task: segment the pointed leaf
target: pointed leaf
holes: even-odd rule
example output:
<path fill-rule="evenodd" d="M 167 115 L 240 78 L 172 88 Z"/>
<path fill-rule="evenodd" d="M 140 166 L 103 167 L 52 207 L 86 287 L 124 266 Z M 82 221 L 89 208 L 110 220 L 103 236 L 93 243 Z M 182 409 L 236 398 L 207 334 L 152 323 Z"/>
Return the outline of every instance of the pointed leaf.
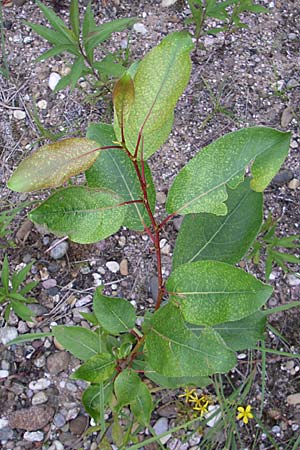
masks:
<path fill-rule="evenodd" d="M 72 29 L 76 37 L 77 37 L 78 39 L 80 30 L 79 13 L 78 0 L 71 0 L 70 7 L 70 20 Z"/>
<path fill-rule="evenodd" d="M 94 63 L 93 65 L 95 69 L 99 72 L 100 76 L 102 75 L 106 76 L 110 78 L 119 78 L 123 75 L 126 70 L 126 69 L 122 64 L 115 61 L 116 57 L 112 55 L 108 55 L 105 57 L 100 61 Z"/>
<path fill-rule="evenodd" d="M 140 184 L 132 163 L 125 153 L 117 149 L 112 149 L 101 152 L 98 158 L 91 168 L 86 173 L 87 182 L 90 187 L 106 188 L 118 193 L 126 201 L 138 200 L 143 198 L 143 194 L 141 190 Z M 138 203 L 127 205 L 127 212 L 123 222 L 123 225 L 130 229 L 140 231 L 144 231 L 144 224 L 150 225 L 150 220 L 144 204 Z M 112 143 L 116 140 L 112 126 L 104 124 L 91 124 L 88 129 L 87 133 L 87 137 L 96 141 L 101 146 L 113 145 Z M 147 163 L 144 164 L 145 172 L 145 176 L 148 188 L 148 197 L 151 208 L 154 212 L 156 193 L 150 169 Z M 106 176 L 109 172 L 110 176 Z"/>
<path fill-rule="evenodd" d="M 212 383 L 211 379 L 206 377 L 195 376 L 173 377 L 171 376 L 167 377 L 160 374 L 156 372 L 152 369 L 150 367 L 146 367 L 144 374 L 145 376 L 158 385 L 164 388 L 173 389 L 181 387 L 192 386 L 197 386 L 198 388 L 202 388 Z"/>
<path fill-rule="evenodd" d="M 32 322 L 33 320 L 33 312 L 26 306 L 22 303 L 16 300 L 11 300 L 11 305 L 16 315 L 22 319 L 22 320 Z"/>
<path fill-rule="evenodd" d="M 85 67 L 84 59 L 81 55 L 80 57 L 76 58 L 72 66 L 71 70 L 69 74 L 70 79 L 70 83 L 71 89 L 74 89 L 78 81 L 82 75 L 82 73 Z"/>
<path fill-rule="evenodd" d="M 95 421 L 97 423 L 100 421 L 101 411 L 104 411 L 108 404 L 110 400 L 112 394 L 113 384 L 109 380 L 106 384 L 102 383 L 90 385 L 84 392 L 82 396 L 82 402 L 85 408 L 88 413 Z"/>
<path fill-rule="evenodd" d="M 228 372 L 235 364 L 235 355 L 225 344 L 219 335 L 212 328 L 205 328 L 199 338 L 187 328 L 185 324 L 180 310 L 172 304 L 168 304 L 157 311 L 153 316 L 150 322 L 150 327 L 145 334 L 146 355 L 150 366 L 158 373 L 168 377 L 184 377 L 188 374 L 191 376 L 207 376 L 216 373 Z"/>
<path fill-rule="evenodd" d="M 200 261 L 182 265 L 173 271 L 167 282 L 166 286 L 171 298 L 180 308 L 183 313 L 185 320 L 190 323 L 197 324 L 213 325 L 229 321 L 234 321 L 250 315 L 259 309 L 268 299 L 272 293 L 272 287 L 261 282 L 251 275 L 240 269 L 224 263 L 216 261 Z"/>
<path fill-rule="evenodd" d="M 75 46 L 69 45 L 58 45 L 41 54 L 36 60 L 36 62 L 38 62 L 43 61 L 47 59 L 55 56 L 61 53 L 67 52 L 77 55 L 78 51 L 77 51 Z"/>
<path fill-rule="evenodd" d="M 34 222 L 47 227 L 50 231 L 59 236 L 68 236 L 72 241 L 80 243 L 92 243 L 104 239 L 118 231 L 124 220 L 126 212 L 126 206 L 119 206 L 123 200 L 116 194 L 108 190 L 92 189 L 85 187 L 76 186 L 57 191 L 37 208 L 30 213 L 29 217 Z"/>
<path fill-rule="evenodd" d="M 25 267 L 12 275 L 12 287 L 14 292 L 16 292 L 21 283 L 25 281 L 27 275 L 30 271 L 32 267 L 33 263 L 34 262 L 27 264 Z"/>
<path fill-rule="evenodd" d="M 87 5 L 83 20 L 82 33 L 83 43 L 85 51 L 87 55 L 88 59 L 91 64 L 93 63 L 93 58 L 94 48 L 90 45 L 87 42 L 88 37 L 91 32 L 95 31 L 97 27 L 95 21 L 91 6 L 91 0 Z"/>
<path fill-rule="evenodd" d="M 62 45 L 70 45 L 71 47 L 78 48 L 73 44 L 75 43 L 70 43 L 69 39 L 68 39 L 63 35 L 61 33 L 42 25 L 36 24 L 29 22 L 25 21 L 24 23 L 29 27 L 36 33 L 41 36 L 45 39 L 52 44 L 57 46 Z"/>
<path fill-rule="evenodd" d="M 53 334 L 54 336 L 62 346 L 76 357 L 83 361 L 87 360 L 93 356 L 101 353 L 106 350 L 104 344 L 100 335 L 94 332 L 84 328 L 76 326 L 65 326 L 59 325 L 54 327 L 53 328 Z"/>
<path fill-rule="evenodd" d="M 95 48 L 99 44 L 106 40 L 110 37 L 112 33 L 122 31 L 132 26 L 137 20 L 136 18 L 120 18 L 122 19 L 117 19 L 103 24 L 99 26 L 88 34 L 86 40 L 86 44 L 91 48 Z"/>
<path fill-rule="evenodd" d="M 30 342 L 37 339 L 43 339 L 41 338 L 52 336 L 52 333 L 50 332 L 47 332 L 43 333 L 29 333 L 21 335 L 20 335 L 6 344 L 8 346 L 16 344 L 20 344 L 26 342 Z"/>
<path fill-rule="evenodd" d="M 150 51 L 140 63 L 134 78 L 135 98 L 124 130 L 126 145 L 129 151 L 134 154 L 139 135 L 142 134 L 143 138 L 139 150 L 139 157 L 141 157 L 142 146 L 145 160 L 149 158 L 166 140 L 172 128 L 174 109 L 178 99 L 181 95 L 188 82 L 191 68 L 190 53 L 193 47 L 192 39 L 188 33 L 184 32 L 176 32 L 166 37 L 157 47 Z M 118 141 L 122 139 L 121 131 L 116 117 L 114 127 Z"/>
<path fill-rule="evenodd" d="M 71 378 L 74 379 L 80 379 L 94 383 L 98 383 L 103 382 L 109 379 L 113 374 L 116 366 L 116 362 L 112 355 L 106 353 L 102 353 L 94 356 L 89 359 L 76 370 L 73 374 Z"/>
<path fill-rule="evenodd" d="M 85 138 L 72 138 L 41 146 L 38 150 L 22 161 L 9 180 L 7 184 L 10 189 L 19 192 L 28 192 L 46 188 L 59 186 L 69 179 L 70 177 L 78 174 L 89 168 L 97 158 L 99 152 L 95 151 L 100 147 L 97 143 Z"/>
<path fill-rule="evenodd" d="M 126 332 L 133 328 L 135 324 L 136 316 L 135 310 L 129 301 L 121 298 L 109 297 L 102 295 L 102 289 L 98 288 L 95 292 L 93 302 L 93 307 L 94 313 L 97 318 L 100 325 L 111 334 L 116 335 L 120 333 Z"/>
<path fill-rule="evenodd" d="M 234 190 L 227 188 L 228 198 L 227 202 L 228 212 L 227 216 L 218 216 L 206 213 L 196 214 L 192 214 L 185 216 L 178 235 L 174 252 L 173 263 L 173 269 L 184 263 L 194 262 L 200 260 L 216 260 L 234 264 L 238 262 L 246 253 L 252 244 L 260 229 L 263 217 L 262 209 L 263 205 L 263 197 L 261 193 L 256 193 L 250 189 L 250 181 L 248 178 Z"/>
<path fill-rule="evenodd" d="M 1 281 L 5 292 L 7 294 L 9 291 L 9 268 L 7 255 L 5 255 L 2 265 L 1 277 Z"/>
<path fill-rule="evenodd" d="M 57 16 L 53 10 L 45 5 L 40 1 L 36 0 L 36 2 L 39 7 L 42 11 L 44 15 L 55 30 L 56 30 L 63 36 L 72 43 L 76 42 L 76 38 L 73 32 L 67 28 L 64 22 Z"/>
<path fill-rule="evenodd" d="M 131 109 L 132 105 L 134 101 L 134 85 L 133 81 L 131 77 L 128 73 L 125 73 L 117 82 L 114 88 L 113 93 L 113 101 L 115 114 L 118 121 L 118 125 L 121 129 L 124 128 L 126 122 Z"/>
<path fill-rule="evenodd" d="M 259 192 L 263 191 L 279 169 L 287 155 L 289 149 L 290 133 L 284 133 L 270 128 L 258 127 L 244 129 L 225 135 L 205 148 L 192 159 L 176 177 L 168 195 L 166 207 L 168 213 L 176 212 L 183 214 L 206 212 L 224 216 L 227 212 L 227 206 L 223 203 L 227 200 L 226 183 L 236 188 L 247 166 L 254 160 L 251 170 L 253 177 L 251 181 L 251 188 Z"/>

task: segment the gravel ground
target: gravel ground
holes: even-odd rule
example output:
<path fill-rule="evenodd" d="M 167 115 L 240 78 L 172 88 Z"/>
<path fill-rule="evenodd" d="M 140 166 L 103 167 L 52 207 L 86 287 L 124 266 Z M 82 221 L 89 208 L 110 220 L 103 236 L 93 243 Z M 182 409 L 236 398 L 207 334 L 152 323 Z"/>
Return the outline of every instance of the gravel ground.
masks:
<path fill-rule="evenodd" d="M 152 297 L 155 290 L 155 268 L 152 248 L 147 236 L 123 229 L 103 243 L 82 246 L 64 242 L 54 250 L 61 250 L 60 256 L 48 251 L 56 238 L 33 226 L 22 213 L 11 224 L 9 236 L 16 244 L 0 251 L 8 255 L 11 269 L 15 271 L 34 260 L 30 277 L 41 282 L 33 293 L 40 303 L 32 305 L 37 318 L 35 325 L 19 320 L 13 313 L 8 323 L 0 328 L 1 365 L 0 370 L 0 448 L 18 450 L 38 448 L 55 450 L 85 448 L 98 449 L 97 433 L 84 437 L 89 421 L 79 401 L 85 384 L 67 378 L 79 362 L 49 338 L 8 348 L 4 345 L 15 336 L 32 331 L 49 331 L 52 324 L 76 324 L 88 327 L 79 312 L 90 311 L 93 291 L 100 282 L 105 285 L 105 294 L 123 296 L 131 300 L 140 315 L 154 304 Z M 291 149 L 280 176 L 266 189 L 265 210 L 280 220 L 277 234 L 284 236 L 299 233 L 300 215 L 299 99 L 300 95 L 300 37 L 299 26 L 300 6 L 298 0 L 274 1 L 263 0 L 259 3 L 269 8 L 270 13 L 258 15 L 248 14 L 243 17 L 249 28 L 227 38 L 226 44 L 222 35 L 204 38 L 204 48 L 194 54 L 191 80 L 176 109 L 174 128 L 168 142 L 149 160 L 158 192 L 157 214 L 162 215 L 167 191 L 175 175 L 199 149 L 225 133 L 245 126 L 264 125 L 292 131 Z M 36 64 L 35 59 L 48 46 L 24 24 L 24 20 L 43 23 L 42 15 L 32 1 L 17 0 L 3 9 L 6 44 L 11 75 L 9 80 L 0 77 L 0 97 L 1 207 L 41 197 L 24 194 L 18 195 L 9 191 L 4 185 L 17 164 L 43 141 L 34 122 L 34 104 L 45 128 L 65 132 L 67 136 L 83 135 L 89 122 L 110 120 L 111 110 L 101 98 L 93 104 L 84 102 L 84 93 L 77 89 L 53 93 L 49 87 L 49 78 L 52 73 L 65 74 L 67 64 L 59 58 Z M 266 387 L 262 422 L 281 450 L 286 449 L 289 439 L 299 433 L 300 419 L 300 360 L 268 354 Z M 138 59 L 170 32 L 185 28 L 184 21 L 190 12 L 182 0 L 170 8 L 162 8 L 159 0 L 94 1 L 97 20 L 102 21 L 118 17 L 137 16 L 144 26 L 143 33 L 132 31 L 131 59 Z M 266 335 L 267 345 L 274 350 L 300 353 L 299 317 L 296 309 L 271 316 L 270 322 L 285 338 L 280 340 L 272 331 Z M 287 276 L 275 266 L 271 277 L 274 293 L 268 304 L 271 308 L 299 299 L 300 287 L 298 278 Z M 254 366 L 256 375 L 249 395 L 250 404 L 258 410 L 262 396 L 261 357 L 260 353 L 251 367 L 246 355 L 242 355 L 237 369 L 230 374 L 231 380 L 238 385 Z M 160 401 L 160 407 L 152 417 L 156 432 L 166 431 L 178 421 L 180 406 L 174 393 L 168 392 Z M 172 252 L 178 228 L 178 220 L 168 225 L 163 236 L 163 268 L 165 278 L 170 274 Z M 242 448 L 273 449 L 263 432 L 259 434 L 257 444 L 252 443 L 257 429 L 254 422 L 241 429 Z M 166 448 L 176 450 L 201 449 L 201 436 L 196 433 L 185 444 L 182 436 L 171 436 L 164 444 Z M 119 49 L 127 33 L 117 33 L 110 42 L 109 49 Z M 67 1 L 55 4 L 59 15 L 66 21 L 68 16 Z M 247 269 L 263 279 L 263 266 L 254 267 L 246 262 Z M 229 113 L 214 111 L 216 100 Z M 213 448 L 223 448 L 223 433 Z M 148 430 L 143 430 L 139 436 L 141 443 L 147 436 Z M 148 450 L 159 448 L 156 443 L 144 447 Z M 291 266 L 291 270 L 299 271 L 299 267 Z"/>

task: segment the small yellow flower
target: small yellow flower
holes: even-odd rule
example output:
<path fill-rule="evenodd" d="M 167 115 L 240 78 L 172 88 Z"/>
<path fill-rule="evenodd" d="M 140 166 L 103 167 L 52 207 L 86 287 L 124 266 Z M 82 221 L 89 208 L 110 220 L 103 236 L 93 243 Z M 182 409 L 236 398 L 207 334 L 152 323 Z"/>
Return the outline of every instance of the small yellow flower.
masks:
<path fill-rule="evenodd" d="M 179 398 L 181 397 L 185 397 L 186 404 L 187 403 L 191 402 L 189 403 L 197 402 L 198 398 L 198 396 L 195 388 L 190 390 L 187 388 L 184 389 L 185 393 L 178 396 Z"/>
<path fill-rule="evenodd" d="M 249 405 L 247 405 L 246 408 L 239 406 L 237 409 L 239 413 L 236 418 L 237 420 L 241 420 L 246 424 L 248 424 L 249 419 L 251 419 L 253 418 L 253 414 L 251 412 L 252 407 Z"/>
<path fill-rule="evenodd" d="M 198 411 L 200 413 L 200 417 L 201 417 L 208 412 L 207 406 L 208 408 L 208 402 L 207 402 L 204 404 L 203 404 L 199 402 L 197 402 L 195 406 L 194 405 L 193 410 Z"/>

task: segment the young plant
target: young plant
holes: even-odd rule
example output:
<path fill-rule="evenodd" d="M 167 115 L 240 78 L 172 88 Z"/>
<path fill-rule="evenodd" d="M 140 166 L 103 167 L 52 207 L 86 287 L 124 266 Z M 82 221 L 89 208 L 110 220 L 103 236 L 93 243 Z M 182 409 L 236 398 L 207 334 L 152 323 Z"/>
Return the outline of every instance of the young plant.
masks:
<path fill-rule="evenodd" d="M 61 78 L 54 90 L 58 91 L 68 86 L 74 89 L 81 77 L 91 81 L 93 88 L 100 90 L 122 75 L 126 69 L 119 60 L 120 58 L 117 53 L 107 53 L 103 59 L 99 60 L 95 59 L 95 49 L 101 44 L 111 37 L 113 33 L 122 31 L 130 27 L 136 22 L 136 18 L 123 18 L 108 22 L 98 26 L 96 24 L 90 2 L 87 6 L 82 24 L 80 24 L 78 2 L 78 0 L 71 0 L 70 7 L 70 17 L 71 29 L 67 28 L 64 22 L 55 14 L 53 10 L 40 1 L 36 0 L 37 4 L 52 27 L 51 30 L 47 27 L 29 22 L 24 22 L 38 34 L 52 44 L 52 48 L 41 55 L 36 61 L 42 61 L 60 54 L 67 53 L 74 57 L 70 73 Z"/>
<path fill-rule="evenodd" d="M 204 35 L 214 35 L 223 32 L 227 35 L 236 31 L 240 28 L 247 28 L 247 24 L 243 23 L 240 16 L 244 12 L 252 12 L 257 13 L 269 11 L 267 9 L 259 5 L 255 5 L 252 0 L 187 0 L 191 11 L 192 17 L 186 20 L 186 23 L 194 23 L 195 27 L 196 48 L 197 48 L 201 37 Z M 207 18 L 211 18 L 216 19 L 221 22 L 220 26 L 214 27 L 206 27 Z"/>
<path fill-rule="evenodd" d="M 189 33 L 175 32 L 167 37 L 144 57 L 134 72 L 126 72 L 116 84 L 113 92 L 114 112 L 114 125 L 99 123 L 89 125 L 86 138 L 67 139 L 42 147 L 22 162 L 10 178 L 8 185 L 13 190 L 27 192 L 60 186 L 71 177 L 85 171 L 87 184 L 65 187 L 55 190 L 51 196 L 30 213 L 31 220 L 46 227 L 54 233 L 79 243 L 92 243 L 113 235 L 122 226 L 147 233 L 155 251 L 157 265 L 158 293 L 154 310 L 146 312 L 142 329 L 136 327 L 135 310 L 127 299 L 106 297 L 100 289 L 96 290 L 93 302 L 94 314 L 84 315 L 94 327 L 93 331 L 78 327 L 56 326 L 52 331 L 57 340 L 83 362 L 72 377 L 91 383 L 83 395 L 83 402 L 88 412 L 100 426 L 102 437 L 105 432 L 104 409 L 108 404 L 116 416 L 128 404 L 136 421 L 143 426 L 148 425 L 153 405 L 146 378 L 166 388 L 191 385 L 202 387 L 210 383 L 212 374 L 229 372 L 236 364 L 235 351 L 253 348 L 263 335 L 266 316 L 261 309 L 272 294 L 272 288 L 236 266 L 251 246 L 261 228 L 263 207 L 263 191 L 279 169 L 288 154 L 290 134 L 265 127 L 246 128 L 223 136 L 197 153 L 175 178 L 167 197 L 165 218 L 160 222 L 154 213 L 155 189 L 147 160 L 164 144 L 172 128 L 175 105 L 189 81 L 191 66 L 190 54 L 194 47 Z M 167 281 L 163 278 L 160 240 L 163 227 L 178 214 L 185 216 L 176 241 L 172 272 Z M 245 170 L 251 166 L 251 176 L 244 179 Z M 248 331 L 241 334 L 240 328 Z"/>
<path fill-rule="evenodd" d="M 267 280 L 269 279 L 272 271 L 273 263 L 280 267 L 281 267 L 284 273 L 291 272 L 287 264 L 299 264 L 300 260 L 297 256 L 283 251 L 279 251 L 279 248 L 288 250 L 289 249 L 300 249 L 300 235 L 293 235 L 279 238 L 275 235 L 278 222 L 278 220 L 274 219 L 270 213 L 268 217 L 263 223 L 258 238 L 254 243 L 251 251 L 247 257 L 247 259 L 252 259 L 255 264 L 259 264 L 262 252 L 264 252 L 266 257 L 265 264 L 265 276 Z"/>
<path fill-rule="evenodd" d="M 33 263 L 28 264 L 22 269 L 14 273 L 10 279 L 8 261 L 7 256 L 5 256 L 2 264 L 1 281 L 2 286 L 0 288 L 0 304 L 6 304 L 4 312 L 4 318 L 7 322 L 11 310 L 13 310 L 17 316 L 26 321 L 32 321 L 33 313 L 25 304 L 28 303 L 36 303 L 37 300 L 26 295 L 39 283 L 36 281 L 32 281 L 22 286 L 31 268 Z"/>

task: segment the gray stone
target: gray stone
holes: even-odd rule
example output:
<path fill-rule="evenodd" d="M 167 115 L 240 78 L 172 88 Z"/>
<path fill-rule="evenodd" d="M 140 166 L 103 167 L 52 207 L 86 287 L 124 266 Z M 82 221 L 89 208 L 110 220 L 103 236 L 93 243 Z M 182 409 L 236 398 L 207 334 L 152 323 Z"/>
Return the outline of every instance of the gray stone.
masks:
<path fill-rule="evenodd" d="M 0 429 L 6 428 L 7 427 L 9 422 L 8 419 L 4 418 L 0 418 Z"/>
<path fill-rule="evenodd" d="M 56 287 L 57 283 L 58 282 L 54 279 L 50 279 L 52 278 L 48 279 L 42 282 L 42 284 L 43 288 L 48 289 L 55 287 Z"/>
<path fill-rule="evenodd" d="M 43 378 L 41 378 L 35 381 L 31 381 L 29 384 L 29 388 L 33 391 L 41 391 L 46 389 L 50 386 L 51 382 L 49 379 Z"/>
<path fill-rule="evenodd" d="M 61 78 L 61 77 L 58 73 L 54 72 L 52 72 L 49 77 L 48 84 L 49 88 L 53 91 L 54 91 L 57 85 Z"/>
<path fill-rule="evenodd" d="M 279 186 L 281 186 L 287 183 L 291 180 L 293 179 L 293 172 L 289 169 L 283 169 L 273 178 L 272 183 L 273 184 Z"/>
<path fill-rule="evenodd" d="M 58 428 L 62 428 L 66 423 L 66 420 L 63 414 L 59 413 L 56 413 L 53 420 L 54 425 Z"/>
<path fill-rule="evenodd" d="M 44 438 L 44 433 L 40 431 L 30 432 L 28 432 L 28 431 L 24 433 L 24 440 L 26 440 L 30 442 L 41 442 Z"/>
<path fill-rule="evenodd" d="M 169 423 L 167 418 L 163 417 L 160 417 L 156 422 L 153 427 L 154 430 L 157 435 L 160 435 L 168 431 Z M 165 436 L 159 439 L 162 444 L 164 444 L 171 438 L 171 434 L 169 434 Z"/>
<path fill-rule="evenodd" d="M 8 427 L 5 427 L 0 429 L 0 441 L 7 441 L 13 438 L 14 434 L 14 433 L 12 429 Z"/>
<path fill-rule="evenodd" d="M 46 403 L 48 400 L 48 398 L 45 392 L 44 391 L 40 391 L 33 395 L 32 400 L 32 405 L 38 405 Z"/>
<path fill-rule="evenodd" d="M 282 113 L 281 118 L 281 127 L 284 128 L 288 127 L 289 124 L 294 117 L 294 113 L 293 108 L 289 107 L 286 107 Z"/>
<path fill-rule="evenodd" d="M 23 409 L 15 411 L 9 418 L 9 424 L 11 428 L 16 428 L 23 429 L 29 431 L 35 431 L 41 429 L 47 425 L 51 421 L 54 414 L 54 409 L 50 407 L 38 405 Z"/>
<path fill-rule="evenodd" d="M 106 266 L 109 270 L 110 271 L 113 273 L 117 273 L 120 269 L 119 263 L 115 261 L 108 261 L 106 264 Z"/>
<path fill-rule="evenodd" d="M 292 274 L 288 274 L 287 277 L 287 281 L 290 286 L 296 286 L 300 285 L 300 278 Z"/>
<path fill-rule="evenodd" d="M 57 352 L 50 355 L 47 359 L 47 368 L 50 373 L 51 374 L 55 375 L 67 369 L 69 364 L 70 359 L 70 355 L 68 352 L 62 351 L 61 352 Z"/>
<path fill-rule="evenodd" d="M 24 120 L 26 118 L 26 114 L 25 111 L 21 110 L 14 110 L 13 115 L 16 120 Z"/>
<path fill-rule="evenodd" d="M 150 280 L 149 287 L 149 291 L 150 289 L 151 296 L 154 301 L 156 301 L 158 294 L 158 277 L 156 276 L 152 276 Z"/>
<path fill-rule="evenodd" d="M 14 339 L 18 336 L 18 332 L 16 328 L 14 327 L 4 327 L 0 329 L 0 342 L 5 345 L 9 342 Z"/>
<path fill-rule="evenodd" d="M 9 371 L 7 370 L 0 370 L 0 379 L 3 379 L 8 377 L 9 375 Z"/>
<path fill-rule="evenodd" d="M 51 258 L 56 259 L 54 260 L 60 259 L 64 257 L 68 249 L 68 242 L 66 241 L 59 242 L 59 240 L 55 240 L 51 245 L 55 245 L 51 250 L 50 253 Z M 57 245 L 54 244 L 58 243 Z"/>
<path fill-rule="evenodd" d="M 133 27 L 134 31 L 137 33 L 144 35 L 147 33 L 147 30 L 145 26 L 144 25 L 144 24 L 137 22 L 139 23 L 135 23 Z"/>
<path fill-rule="evenodd" d="M 85 431 L 88 425 L 88 418 L 85 416 L 78 416 L 78 417 L 70 421 L 70 425 L 69 423 L 70 428 L 70 432 L 75 435 L 82 435 Z"/>

